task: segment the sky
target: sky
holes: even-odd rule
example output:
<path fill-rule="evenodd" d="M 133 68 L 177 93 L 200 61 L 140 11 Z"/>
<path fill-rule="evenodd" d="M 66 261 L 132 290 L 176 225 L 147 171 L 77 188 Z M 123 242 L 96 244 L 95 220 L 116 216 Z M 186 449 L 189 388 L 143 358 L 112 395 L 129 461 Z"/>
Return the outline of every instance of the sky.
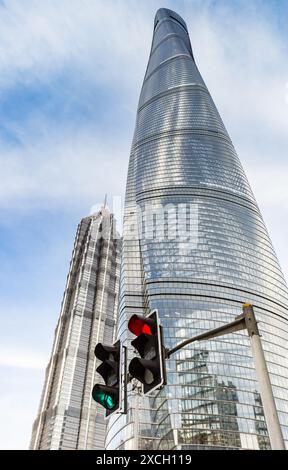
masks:
<path fill-rule="evenodd" d="M 236 148 L 261 210 L 285 276 L 288 277 L 288 60 L 288 31 L 286 25 L 288 2 L 284 0 L 57 0 L 0 0 L 0 162 L 1 176 L 0 199 L 0 305 L 1 319 L 0 342 L 0 449 L 28 449 L 33 420 L 36 416 L 43 384 L 45 367 L 49 359 L 77 225 L 81 218 L 91 213 L 107 193 L 110 206 L 114 197 L 123 196 L 138 99 L 151 45 L 154 15 L 159 7 L 173 8 L 187 23 L 195 59 Z"/>

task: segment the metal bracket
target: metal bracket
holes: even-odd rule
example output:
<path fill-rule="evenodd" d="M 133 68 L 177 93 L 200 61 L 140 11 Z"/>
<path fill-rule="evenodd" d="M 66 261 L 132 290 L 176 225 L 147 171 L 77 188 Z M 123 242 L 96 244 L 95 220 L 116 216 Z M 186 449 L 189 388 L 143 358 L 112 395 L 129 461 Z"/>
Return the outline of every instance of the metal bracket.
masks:
<path fill-rule="evenodd" d="M 244 317 L 245 323 L 248 333 L 249 337 L 256 335 L 260 336 L 258 327 L 254 312 L 253 307 L 252 305 L 247 303 L 243 305 L 243 312 L 242 317 Z"/>

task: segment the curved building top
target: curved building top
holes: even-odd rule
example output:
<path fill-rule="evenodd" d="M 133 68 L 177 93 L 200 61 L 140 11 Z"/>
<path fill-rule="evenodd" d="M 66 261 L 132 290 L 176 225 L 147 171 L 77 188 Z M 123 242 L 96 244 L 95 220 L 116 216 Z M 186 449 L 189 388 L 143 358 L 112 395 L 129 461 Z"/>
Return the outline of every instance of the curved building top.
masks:
<path fill-rule="evenodd" d="M 160 21 L 164 19 L 171 18 L 180 23 L 186 30 L 188 32 L 186 23 L 185 22 L 177 13 L 172 10 L 165 8 L 160 8 L 157 12 L 155 16 L 154 24 L 154 28 L 156 28 L 156 27 Z"/>

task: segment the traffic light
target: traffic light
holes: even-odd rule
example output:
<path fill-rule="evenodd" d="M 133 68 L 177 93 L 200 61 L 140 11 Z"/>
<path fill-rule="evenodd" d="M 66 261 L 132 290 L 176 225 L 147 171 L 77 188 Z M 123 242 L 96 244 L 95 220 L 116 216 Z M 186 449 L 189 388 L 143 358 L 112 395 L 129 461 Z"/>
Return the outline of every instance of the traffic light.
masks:
<path fill-rule="evenodd" d="M 92 398 L 106 409 L 106 418 L 121 409 L 122 385 L 121 357 L 123 351 L 119 340 L 112 346 L 99 343 L 96 345 L 94 355 L 103 362 L 95 370 L 101 375 L 104 380 L 105 384 L 95 384 L 92 391 Z"/>
<path fill-rule="evenodd" d="M 162 328 L 159 323 L 158 311 L 154 310 L 146 317 L 144 316 L 134 315 L 129 319 L 128 328 L 137 338 L 132 341 L 131 344 L 138 352 L 141 358 L 135 357 L 131 360 L 129 367 L 129 372 L 132 377 L 138 379 L 143 385 L 143 389 L 144 395 L 149 393 L 165 384 L 166 383 L 165 362 L 165 358 L 164 347 L 162 343 Z"/>

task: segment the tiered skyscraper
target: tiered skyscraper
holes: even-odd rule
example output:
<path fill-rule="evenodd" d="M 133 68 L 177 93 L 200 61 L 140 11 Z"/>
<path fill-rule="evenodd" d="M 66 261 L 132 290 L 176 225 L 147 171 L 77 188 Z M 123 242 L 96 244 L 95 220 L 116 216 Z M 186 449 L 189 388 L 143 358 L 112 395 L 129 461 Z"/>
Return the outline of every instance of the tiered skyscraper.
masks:
<path fill-rule="evenodd" d="M 82 220 L 78 228 L 59 320 L 57 325 L 51 358 L 46 370 L 46 376 L 38 415 L 34 423 L 30 449 L 103 449 L 106 425 L 103 408 L 95 403 L 90 395 L 95 381 L 96 359 L 93 352 L 97 342 L 112 343 L 118 303 L 119 259 L 119 240 L 116 235 L 115 219 L 104 206 L 101 211 Z"/>
<path fill-rule="evenodd" d="M 156 13 L 151 51 L 139 102 L 136 125 L 129 166 L 125 206 L 118 334 L 127 344 L 127 321 L 133 313 L 145 313 L 157 308 L 164 328 L 166 347 L 171 347 L 183 340 L 231 321 L 242 312 L 242 304 L 247 301 L 253 304 L 259 324 L 284 437 L 288 440 L 288 349 L 288 291 L 262 217 L 230 138 L 195 63 L 185 22 L 173 11 L 161 9 Z M 227 448 L 262 449 L 269 448 L 269 441 L 246 331 L 190 346 L 180 351 L 168 361 L 168 384 L 163 390 L 143 399 L 130 389 L 127 416 L 112 416 L 105 444 L 110 449 L 196 449 Z M 182 236 L 183 225 L 191 235 L 188 239 Z M 227 90 L 233 100 L 235 89 Z"/>

